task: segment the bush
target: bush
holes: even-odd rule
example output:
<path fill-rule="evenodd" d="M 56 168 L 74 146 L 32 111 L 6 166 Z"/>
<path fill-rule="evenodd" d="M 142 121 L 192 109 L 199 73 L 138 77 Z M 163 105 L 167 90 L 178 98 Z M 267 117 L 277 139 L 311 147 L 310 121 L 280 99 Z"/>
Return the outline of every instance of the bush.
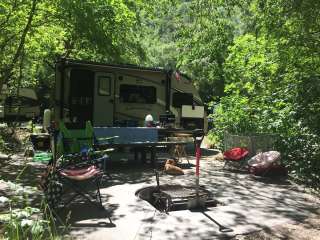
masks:
<path fill-rule="evenodd" d="M 295 116 L 295 111 L 291 105 L 277 108 L 277 105 L 267 105 L 249 98 L 236 95 L 233 95 L 222 98 L 215 112 L 211 117 L 214 119 L 214 128 L 209 133 L 209 139 L 214 139 L 220 144 L 216 144 L 222 149 L 224 134 L 226 131 L 232 134 L 241 135 L 249 135 L 252 133 L 271 133 L 279 135 L 279 141 L 276 146 L 276 150 L 281 152 L 283 162 L 287 167 L 291 176 L 295 179 L 315 188 L 319 188 L 320 184 L 320 137 L 305 126 L 303 127 L 299 120 Z M 277 98 L 273 100 L 277 103 Z"/>
<path fill-rule="evenodd" d="M 209 131 L 208 138 L 216 141 L 220 147 L 223 140 L 224 132 L 229 132 L 235 134 L 244 134 L 257 131 L 258 124 L 255 118 L 256 118 L 250 106 L 248 98 L 239 96 L 228 96 L 222 98 L 220 104 L 216 107 L 215 112 L 211 115 L 209 117 L 213 118 L 214 125 L 214 129 Z"/>
<path fill-rule="evenodd" d="M 39 207 L 30 207 L 29 195 L 41 194 L 36 192 L 36 188 L 25 186 L 9 181 L 4 183 L 8 186 L 8 191 L 11 197 L 0 196 L 0 205 L 4 212 L 0 212 L 0 223 L 3 223 L 3 237 L 0 233 L 0 239 L 16 240 L 21 239 L 30 239 L 34 240 L 51 239 L 62 239 L 57 230 L 57 226 L 55 224 L 55 220 L 47 203 L 46 203 L 44 199 Z M 67 226 L 63 226 L 65 229 L 66 230 Z"/>
<path fill-rule="evenodd" d="M 295 134 L 297 135 L 283 137 L 279 147 L 283 157 L 283 161 L 288 168 L 290 172 L 292 177 L 296 180 L 304 183 L 320 191 L 320 137 L 316 135 L 303 133 L 305 134 Z"/>

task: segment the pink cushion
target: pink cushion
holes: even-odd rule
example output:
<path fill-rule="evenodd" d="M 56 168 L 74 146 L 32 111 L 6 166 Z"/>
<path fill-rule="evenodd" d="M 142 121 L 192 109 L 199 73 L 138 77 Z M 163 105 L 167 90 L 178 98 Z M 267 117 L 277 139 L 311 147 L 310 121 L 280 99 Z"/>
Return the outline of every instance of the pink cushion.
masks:
<path fill-rule="evenodd" d="M 93 165 L 87 167 L 77 168 L 65 169 L 61 170 L 61 174 L 62 172 L 66 175 L 72 176 L 79 175 L 83 174 L 90 171 L 95 168 L 97 168 Z"/>
<path fill-rule="evenodd" d="M 88 179 L 93 177 L 102 172 L 95 166 L 94 165 L 87 167 L 83 168 L 71 169 L 64 169 L 60 171 L 60 173 L 61 175 L 70 179 L 77 180 L 79 181 Z"/>
<path fill-rule="evenodd" d="M 266 152 L 260 153 L 251 158 L 248 162 L 248 165 L 251 167 L 260 168 L 264 168 L 264 169 L 269 167 L 273 164 L 277 162 L 280 158 L 280 152 L 276 151 L 270 151 Z"/>

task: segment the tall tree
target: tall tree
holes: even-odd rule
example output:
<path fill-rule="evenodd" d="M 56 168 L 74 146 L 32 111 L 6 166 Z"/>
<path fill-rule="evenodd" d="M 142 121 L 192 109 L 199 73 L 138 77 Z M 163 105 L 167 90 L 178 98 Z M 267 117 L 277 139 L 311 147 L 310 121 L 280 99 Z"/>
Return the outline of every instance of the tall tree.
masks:
<path fill-rule="evenodd" d="M 124 62 L 139 63 L 144 57 L 144 52 L 137 39 L 139 22 L 136 9 L 141 1 L 130 1 L 120 0 L 116 1 L 94 0 L 77 1 L 57 0 L 28 0 L 14 1 L 4 0 L 0 6 L 0 20 L 2 24 L 0 28 L 1 33 L 0 38 L 1 57 L 0 68 L 0 88 L 3 83 L 13 82 L 18 79 L 18 64 L 21 53 L 24 48 L 25 57 L 22 82 L 22 86 L 32 86 L 40 84 L 50 85 L 54 79 L 52 65 L 58 56 L 117 63 Z"/>
<path fill-rule="evenodd" d="M 1 6 L 1 10 L 2 14 L 0 15 L 1 29 L 0 41 L 1 51 L 1 58 L 2 60 L 0 68 L 0 94 L 1 92 L 3 84 L 8 82 L 13 73 L 14 67 L 17 65 L 26 41 L 27 36 L 31 29 L 34 16 L 36 13 L 36 8 L 39 0 L 25 1 L 16 1 L 4 1 Z M 23 20 L 26 19 L 26 22 Z"/>
<path fill-rule="evenodd" d="M 234 21 L 231 17 L 231 12 L 235 12 L 233 5 L 229 6 L 225 3 L 220 1 L 209 1 L 205 3 L 202 1 L 192 1 L 189 6 L 189 22 L 180 31 L 179 49 L 180 53 L 179 58 L 179 66 L 190 74 L 195 79 L 201 95 L 204 101 L 208 103 L 213 100 L 218 100 L 219 97 L 223 96 L 223 93 L 225 78 L 223 70 L 223 65 L 228 52 L 228 47 L 232 42 L 235 30 Z"/>

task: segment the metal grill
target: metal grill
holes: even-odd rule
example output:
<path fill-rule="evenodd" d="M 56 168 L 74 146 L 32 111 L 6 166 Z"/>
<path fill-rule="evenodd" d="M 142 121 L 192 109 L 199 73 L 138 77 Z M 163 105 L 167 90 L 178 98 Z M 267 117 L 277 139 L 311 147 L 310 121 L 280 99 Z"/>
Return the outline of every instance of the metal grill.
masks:
<path fill-rule="evenodd" d="M 165 184 L 160 186 L 159 176 L 159 172 L 155 171 L 157 185 L 141 189 L 136 192 L 136 195 L 143 200 L 147 201 L 160 211 L 165 211 L 165 212 L 177 210 L 181 210 L 194 208 L 194 206 L 198 206 L 202 205 L 202 207 L 207 206 L 217 206 L 217 201 L 213 197 L 212 193 L 204 188 L 199 186 L 198 188 L 195 186 L 185 186 L 177 184 L 173 185 Z"/>
<path fill-rule="evenodd" d="M 196 197 L 196 187 L 189 186 L 175 185 L 161 185 L 160 190 L 160 192 L 165 194 L 169 196 L 172 200 L 175 199 L 187 199 Z M 208 191 L 202 188 L 199 188 L 199 196 L 202 197 L 211 197 L 212 194 Z"/>
<path fill-rule="evenodd" d="M 172 211 L 190 209 L 191 207 L 190 203 L 197 198 L 196 191 L 196 187 L 194 186 L 173 185 L 169 185 L 165 184 L 167 185 L 144 187 L 146 188 L 139 189 L 136 193 L 138 197 L 148 202 L 156 208 L 161 211 L 167 212 Z M 199 194 L 198 198 L 205 200 L 205 206 L 209 207 L 216 206 L 218 202 L 214 199 L 212 193 L 205 189 L 201 187 L 199 189 Z"/>

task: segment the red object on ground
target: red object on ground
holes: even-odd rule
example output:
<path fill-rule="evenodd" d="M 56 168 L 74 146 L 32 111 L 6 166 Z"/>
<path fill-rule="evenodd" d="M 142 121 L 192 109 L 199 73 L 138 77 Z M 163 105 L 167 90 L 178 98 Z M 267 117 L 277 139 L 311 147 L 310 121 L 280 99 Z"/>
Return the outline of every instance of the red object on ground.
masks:
<path fill-rule="evenodd" d="M 249 152 L 248 149 L 244 148 L 236 147 L 238 148 L 233 148 L 224 152 L 224 158 L 228 160 L 236 161 L 240 161 L 241 160 L 246 156 L 247 156 Z"/>

